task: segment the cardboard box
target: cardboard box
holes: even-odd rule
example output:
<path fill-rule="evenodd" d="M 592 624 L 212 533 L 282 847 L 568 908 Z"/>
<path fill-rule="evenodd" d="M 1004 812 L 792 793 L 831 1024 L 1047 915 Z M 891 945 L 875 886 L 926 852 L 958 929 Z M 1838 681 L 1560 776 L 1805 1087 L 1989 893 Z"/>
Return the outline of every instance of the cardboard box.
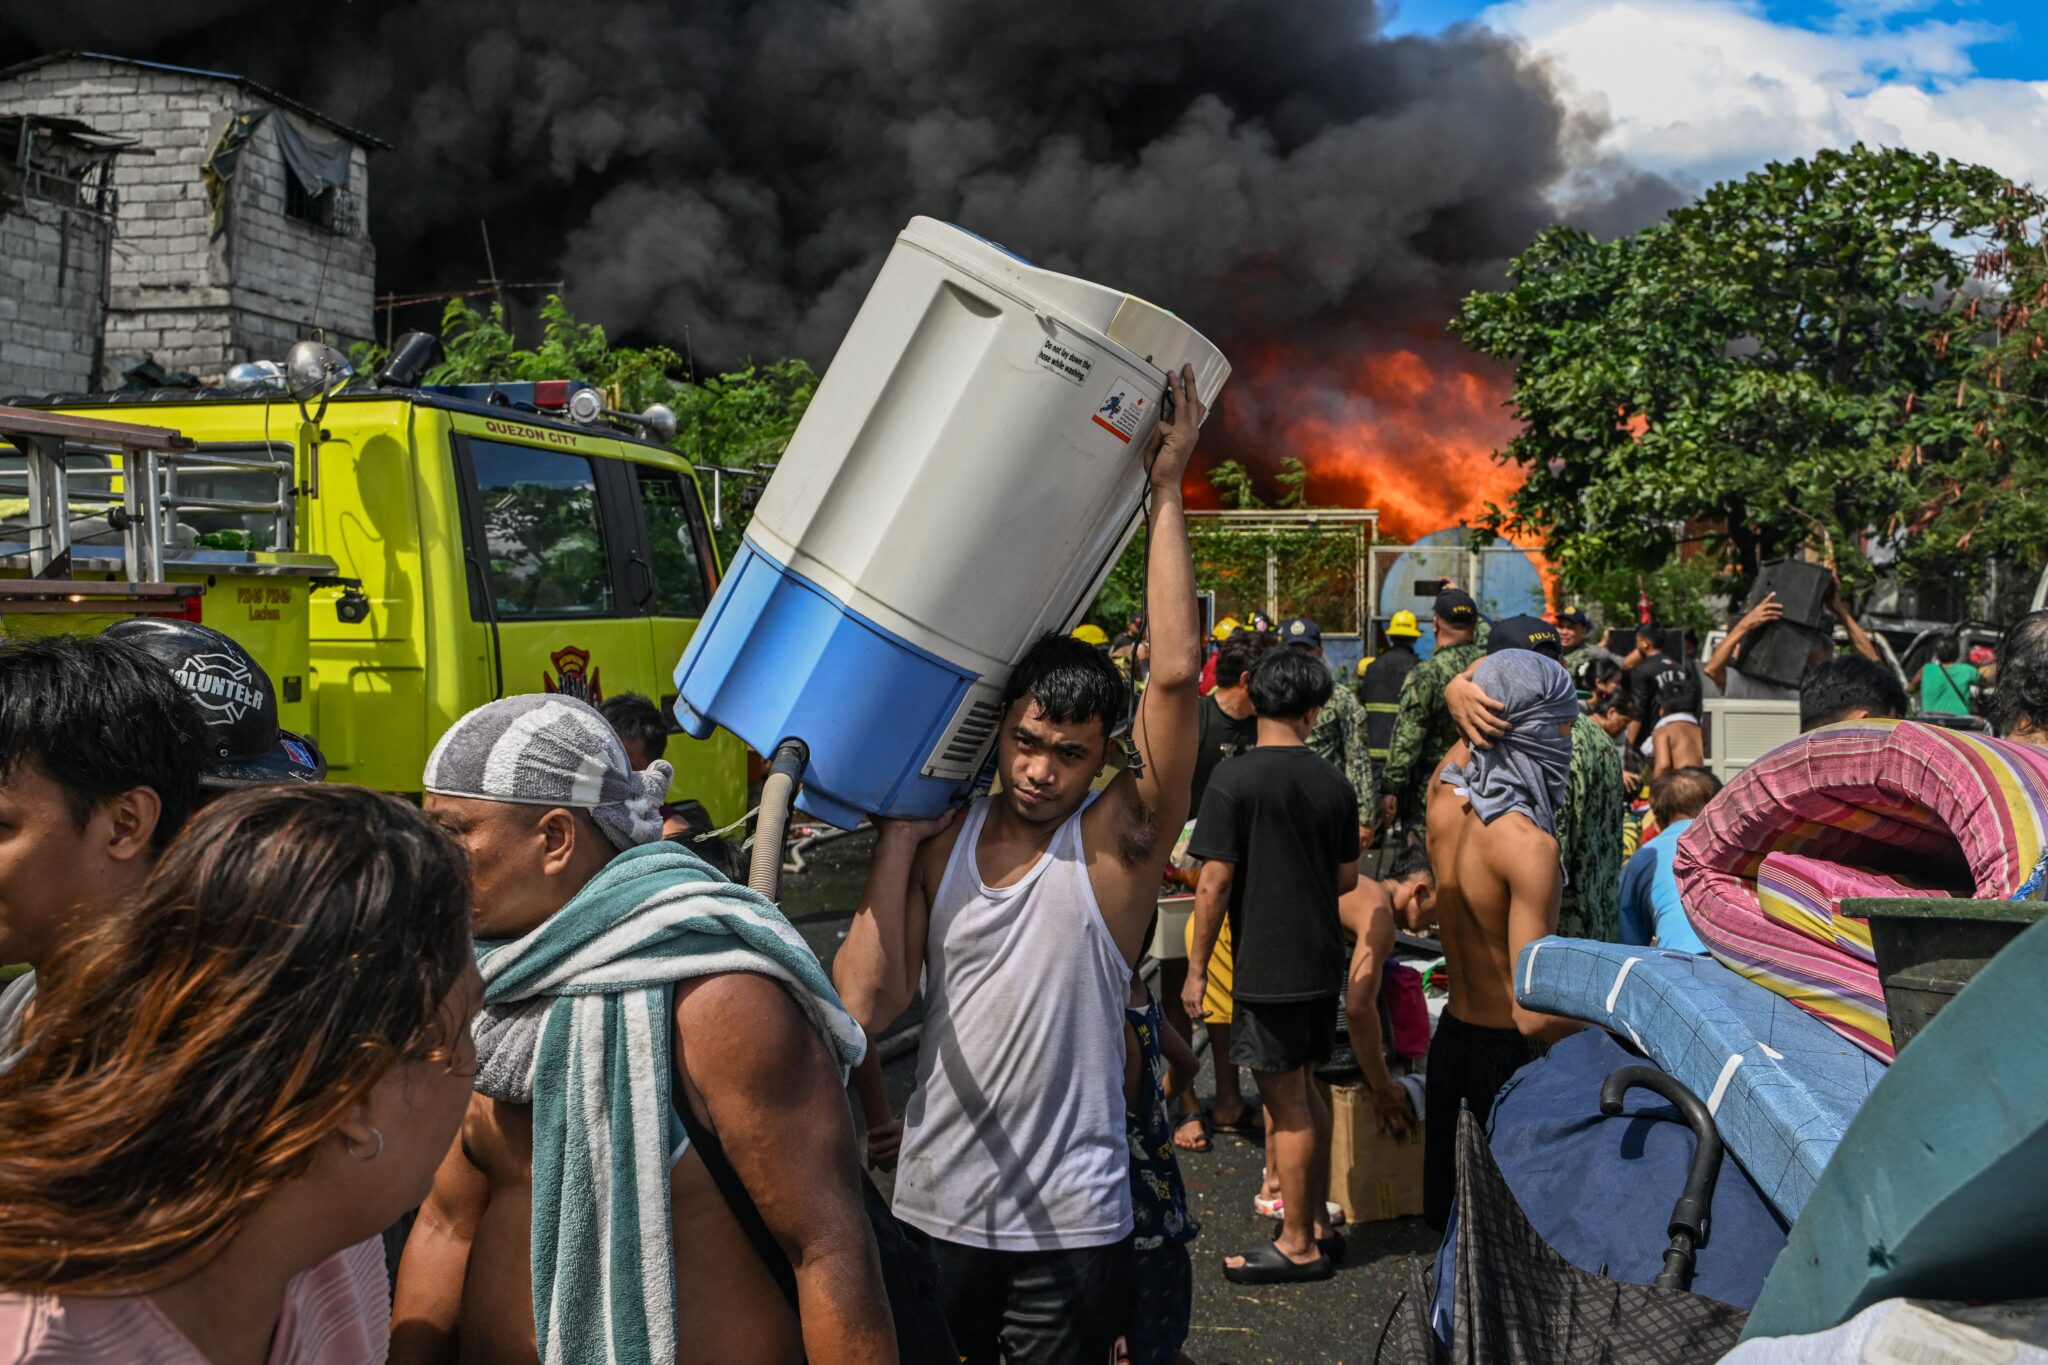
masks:
<path fill-rule="evenodd" d="M 1366 1086 L 1323 1088 L 1332 1117 L 1329 1199 L 1342 1207 L 1348 1222 L 1361 1223 L 1421 1214 L 1423 1207 L 1423 1156 L 1422 1125 L 1418 1121 L 1403 1140 L 1381 1135 Z"/>

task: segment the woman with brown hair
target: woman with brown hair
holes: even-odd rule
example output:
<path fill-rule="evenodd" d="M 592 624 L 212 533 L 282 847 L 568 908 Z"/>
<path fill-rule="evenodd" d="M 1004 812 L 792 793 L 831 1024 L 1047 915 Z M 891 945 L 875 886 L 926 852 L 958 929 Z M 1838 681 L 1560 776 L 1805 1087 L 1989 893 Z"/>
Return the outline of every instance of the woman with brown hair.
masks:
<path fill-rule="evenodd" d="M 38 1362 L 105 1360 L 232 1365 L 354 1365 L 386 1358 L 389 1299 L 379 1232 L 423 1199 L 470 1098 L 474 1053 L 467 1025 L 482 995 L 470 944 L 465 869 L 459 851 L 410 805 L 360 789 L 309 786 L 250 790 L 221 799 L 193 818 L 135 897 L 97 922 L 72 948 L 0 1073 L 0 1357 Z"/>

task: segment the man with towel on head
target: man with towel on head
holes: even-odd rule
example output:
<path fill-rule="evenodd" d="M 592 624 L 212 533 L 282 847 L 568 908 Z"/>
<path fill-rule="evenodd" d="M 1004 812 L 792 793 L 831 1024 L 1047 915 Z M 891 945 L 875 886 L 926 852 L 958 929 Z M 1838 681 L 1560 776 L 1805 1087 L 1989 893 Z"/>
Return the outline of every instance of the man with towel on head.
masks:
<path fill-rule="evenodd" d="M 404 1251 L 395 1298 L 391 1360 L 839 1363 L 896 1361 L 890 1309 L 866 1212 L 844 1078 L 866 1043 L 811 951 L 772 903 L 659 836 L 670 765 L 658 760 L 636 774 L 611 726 L 587 703 L 555 694 L 496 700 L 457 721 L 428 758 L 425 810 L 467 850 L 485 1005 L 476 1020 L 477 1092 Z M 740 1186 L 730 1205 L 714 1180 L 729 1173 Z M 795 1311 L 784 1288 L 793 1270 Z"/>
<path fill-rule="evenodd" d="M 1424 1216 L 1439 1231 L 1446 1225 L 1454 1193 L 1456 1128 L 1461 1106 L 1483 1124 L 1501 1084 L 1552 1042 L 1582 1026 L 1577 1022 L 1523 1010 L 1513 995 L 1513 967 L 1525 944 L 1556 931 L 1563 880 L 1556 821 L 1566 798 L 1578 701 L 1570 678 L 1559 662 L 1524 647 L 1492 653 L 1478 664 L 1473 678 L 1502 709 L 1507 728 L 1484 750 L 1460 740 L 1447 756 L 1427 796 L 1428 845 L 1437 881 L 1437 909 L 1450 980 L 1449 1000 L 1430 1046 L 1426 1076 Z"/>

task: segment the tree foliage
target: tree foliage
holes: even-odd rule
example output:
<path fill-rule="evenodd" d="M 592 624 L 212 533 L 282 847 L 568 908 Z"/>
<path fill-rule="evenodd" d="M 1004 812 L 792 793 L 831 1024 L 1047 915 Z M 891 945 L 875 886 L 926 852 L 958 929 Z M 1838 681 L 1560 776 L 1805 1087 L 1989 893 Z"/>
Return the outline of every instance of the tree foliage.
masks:
<path fill-rule="evenodd" d="M 1603 243 L 1573 228 L 1549 228 L 1511 263 L 1508 288 L 1469 296 L 1454 327 L 1475 350 L 1515 365 L 1513 404 L 1525 426 L 1500 456 L 1523 467 L 1527 481 L 1506 506 L 1488 509 L 1489 529 L 1536 535 L 1572 591 L 1602 592 L 1699 555 L 1724 587 L 1742 588 L 1764 558 L 1812 553 L 1833 565 L 1853 589 L 1889 560 L 1910 572 L 1976 575 L 1987 555 L 2040 554 L 2043 486 L 2022 473 L 2040 461 L 2040 406 L 2001 398 L 1985 366 L 2003 366 L 2002 383 L 2048 383 L 2039 341 L 1993 322 L 2015 261 L 2031 261 L 2031 286 L 2048 300 L 2048 270 L 2027 235 L 2043 201 L 1984 167 L 1861 146 L 1784 163 L 1708 190 L 1700 200 L 1637 235 Z M 1994 333 L 2012 343 L 1990 360 L 1981 342 Z"/>
<path fill-rule="evenodd" d="M 684 376 L 684 359 L 669 347 L 613 347 L 601 325 L 579 323 L 559 296 L 550 296 L 540 310 L 542 327 L 538 346 L 522 347 L 500 301 L 481 311 L 460 298 L 447 303 L 440 328 L 445 357 L 425 382 L 439 384 L 581 379 L 606 390 L 608 406 L 635 413 L 656 402 L 675 410 L 678 430 L 669 446 L 699 464 L 747 470 L 773 464 L 786 448 L 817 386 L 817 375 L 802 359 L 787 359 L 694 381 Z M 725 527 L 717 533 L 721 554 L 729 561 L 736 552 L 759 480 L 726 482 Z M 355 365 L 363 372 L 382 359 L 376 348 L 362 348 Z"/>

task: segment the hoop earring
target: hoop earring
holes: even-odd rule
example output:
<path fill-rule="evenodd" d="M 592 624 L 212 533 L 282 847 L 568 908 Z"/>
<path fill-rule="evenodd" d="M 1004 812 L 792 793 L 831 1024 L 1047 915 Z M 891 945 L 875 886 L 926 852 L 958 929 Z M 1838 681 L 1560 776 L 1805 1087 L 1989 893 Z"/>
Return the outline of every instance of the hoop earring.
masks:
<path fill-rule="evenodd" d="M 375 1139 L 375 1149 L 369 1156 L 365 1157 L 358 1154 L 351 1143 L 345 1139 L 344 1144 L 345 1149 L 351 1157 L 361 1162 L 367 1163 L 372 1162 L 382 1155 L 385 1147 L 385 1139 L 380 1129 L 372 1126 L 371 1131 Z"/>

